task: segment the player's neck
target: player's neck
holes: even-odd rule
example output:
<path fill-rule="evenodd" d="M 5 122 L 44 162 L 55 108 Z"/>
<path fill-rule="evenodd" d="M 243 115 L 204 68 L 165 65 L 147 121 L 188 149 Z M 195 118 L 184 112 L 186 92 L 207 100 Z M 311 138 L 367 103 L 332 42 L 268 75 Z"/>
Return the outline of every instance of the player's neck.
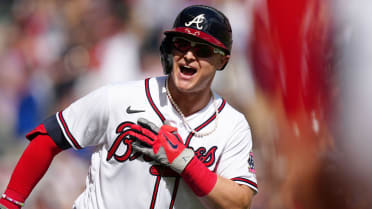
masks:
<path fill-rule="evenodd" d="M 212 95 L 211 89 L 207 89 L 203 91 L 195 93 L 186 93 L 178 91 L 173 85 L 173 83 L 169 82 L 169 90 L 172 97 L 174 101 L 182 112 L 186 117 L 193 114 L 197 112 L 206 106 L 209 102 Z"/>

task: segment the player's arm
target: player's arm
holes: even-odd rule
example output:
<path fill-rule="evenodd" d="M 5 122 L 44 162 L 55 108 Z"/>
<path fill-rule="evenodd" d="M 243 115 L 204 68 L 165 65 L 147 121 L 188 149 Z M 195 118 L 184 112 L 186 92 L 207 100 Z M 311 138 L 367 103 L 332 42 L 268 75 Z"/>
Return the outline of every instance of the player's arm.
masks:
<path fill-rule="evenodd" d="M 219 160 L 219 164 L 216 171 L 221 175 L 218 178 L 216 185 L 208 195 L 202 198 L 202 202 L 214 206 L 211 208 L 218 208 L 217 206 L 232 208 L 248 208 L 247 205 L 251 205 L 252 199 L 258 190 L 256 180 L 256 176 L 254 166 L 254 159 L 252 151 L 251 131 L 247 122 L 243 117 L 242 120 L 232 127 L 235 129 L 230 132 L 232 134 L 226 142 L 224 149 L 224 152 Z"/>
<path fill-rule="evenodd" d="M 12 174 L 8 185 L 5 191 L 0 198 L 0 208 L 17 209 L 21 208 L 29 195 L 33 189 L 47 171 L 54 157 L 63 150 L 69 148 L 70 146 L 64 138 L 60 129 L 59 128 L 55 118 L 51 117 L 25 136 L 31 141 L 20 158 Z"/>
<path fill-rule="evenodd" d="M 245 209 L 250 208 L 251 203 L 255 192 L 252 189 L 245 185 L 239 184 L 231 180 L 218 176 L 216 184 L 208 195 L 201 197 L 201 201 L 206 208 L 216 209 L 217 208 L 227 208 L 232 209 L 236 208 L 239 209 L 243 208 Z"/>
<path fill-rule="evenodd" d="M 6 190 L 4 198 L 0 198 L 0 203 L 10 208 L 18 208 L 23 204 L 16 203 L 23 203 L 36 185 L 46 172 L 55 156 L 61 151 L 70 148 L 79 149 L 89 145 L 93 146 L 103 142 L 101 140 L 106 129 L 106 125 L 108 120 L 109 100 L 109 88 L 106 86 L 98 89 L 81 98 L 73 103 L 61 112 L 47 119 L 42 124 L 25 136 L 30 140 L 30 143 L 22 155 L 17 165 L 12 174 L 10 181 Z M 100 101 L 100 105 L 97 105 L 97 101 Z"/>
<path fill-rule="evenodd" d="M 176 132 L 176 128 L 166 125 L 164 125 L 160 128 L 145 119 L 139 119 L 138 124 L 140 125 L 132 124 L 129 133 L 135 140 L 132 144 L 133 148 L 138 151 L 171 168 L 179 174 L 185 182 L 200 199 L 207 208 L 215 208 L 244 209 L 249 208 L 254 192 L 248 186 L 240 185 L 228 179 L 219 176 L 211 171 L 197 158 L 192 150 L 185 147 L 181 138 Z"/>
<path fill-rule="evenodd" d="M 250 188 L 248 186 L 239 184 L 229 179 L 219 176 L 208 169 L 200 160 L 193 156 L 192 160 L 188 163 L 184 169 L 180 174 L 183 179 L 193 191 L 200 199 L 203 204 L 206 208 L 217 209 L 245 209 L 250 208 L 251 203 L 254 193 L 254 191 Z"/>

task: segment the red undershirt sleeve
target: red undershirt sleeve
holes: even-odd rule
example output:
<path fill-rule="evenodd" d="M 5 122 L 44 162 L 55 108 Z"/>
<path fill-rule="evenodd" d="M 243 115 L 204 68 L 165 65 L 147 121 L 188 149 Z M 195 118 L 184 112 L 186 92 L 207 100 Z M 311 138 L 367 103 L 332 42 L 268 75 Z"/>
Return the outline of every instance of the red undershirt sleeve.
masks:
<path fill-rule="evenodd" d="M 33 189 L 39 181 L 44 175 L 48 169 L 53 159 L 62 149 L 58 147 L 55 143 L 47 133 L 43 124 L 41 124 L 27 135 L 26 137 L 31 140 L 30 144 L 26 148 L 18 162 L 13 172 L 11 177 L 7 188 L 4 194 L 13 199 L 20 202 L 24 202 L 27 198 Z M 2 198 L 0 200 L 1 204 L 11 209 L 14 208 L 20 208 L 19 206 L 13 203 L 6 199 Z"/>

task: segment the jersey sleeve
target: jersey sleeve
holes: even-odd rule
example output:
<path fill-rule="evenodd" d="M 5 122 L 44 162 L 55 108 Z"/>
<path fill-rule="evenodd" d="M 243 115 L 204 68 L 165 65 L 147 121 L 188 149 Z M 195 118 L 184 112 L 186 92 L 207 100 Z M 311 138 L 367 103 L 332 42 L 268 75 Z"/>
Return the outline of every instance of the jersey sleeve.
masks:
<path fill-rule="evenodd" d="M 52 139 L 59 148 L 63 150 L 70 148 L 71 148 L 71 146 L 68 141 L 63 134 L 61 128 L 58 123 L 57 118 L 54 114 L 43 121 L 43 124 L 47 133 Z"/>
<path fill-rule="evenodd" d="M 95 146 L 104 142 L 106 133 L 107 125 L 109 118 L 110 101 L 109 100 L 109 86 L 104 86 L 79 99 L 62 111 L 56 113 L 56 117 L 63 134 L 66 139 L 74 149 L 81 149 L 88 146 Z"/>
<path fill-rule="evenodd" d="M 251 131 L 249 127 L 248 123 L 245 119 L 235 126 L 233 133 L 231 137 L 228 141 L 226 146 L 222 154 L 217 170 L 217 174 L 234 181 L 240 184 L 246 185 L 250 187 L 256 192 L 258 192 L 256 173 L 254 167 L 254 162 L 252 148 L 252 138 Z"/>

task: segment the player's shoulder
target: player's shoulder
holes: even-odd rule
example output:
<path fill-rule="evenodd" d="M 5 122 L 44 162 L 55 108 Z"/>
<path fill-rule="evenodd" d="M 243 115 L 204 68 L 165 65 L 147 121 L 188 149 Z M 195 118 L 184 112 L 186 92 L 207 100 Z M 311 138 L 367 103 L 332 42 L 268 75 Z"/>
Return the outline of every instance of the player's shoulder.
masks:
<path fill-rule="evenodd" d="M 233 127 L 250 128 L 250 126 L 246 117 L 244 113 L 233 106 L 226 100 L 221 97 L 219 97 L 219 101 L 220 99 L 223 103 L 224 101 L 224 106 L 221 112 L 220 111 L 220 115 L 222 123 L 225 123 L 226 127 L 228 126 Z"/>
<path fill-rule="evenodd" d="M 220 96 L 220 100 L 221 100 L 225 103 L 224 106 L 223 110 L 221 112 L 221 114 L 227 115 L 226 116 L 236 120 L 246 120 L 245 115 L 239 110 L 235 107 L 231 105 L 228 101 L 221 97 Z"/>

